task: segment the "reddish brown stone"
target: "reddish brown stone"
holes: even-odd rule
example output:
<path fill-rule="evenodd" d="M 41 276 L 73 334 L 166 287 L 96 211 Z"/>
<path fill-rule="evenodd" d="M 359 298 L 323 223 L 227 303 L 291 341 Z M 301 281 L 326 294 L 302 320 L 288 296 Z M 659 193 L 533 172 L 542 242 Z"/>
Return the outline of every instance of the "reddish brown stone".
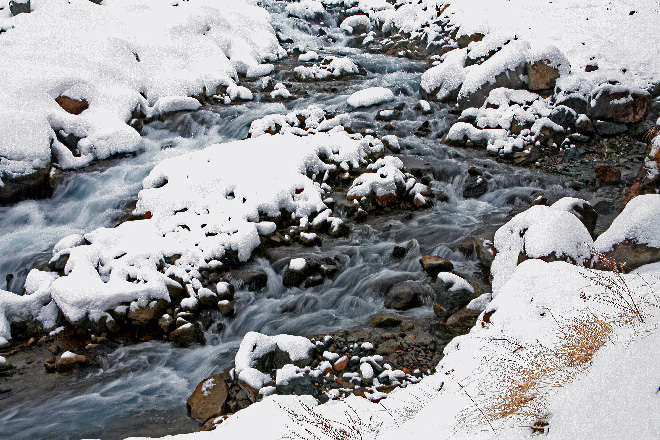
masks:
<path fill-rule="evenodd" d="M 594 166 L 594 169 L 596 177 L 605 183 L 614 185 L 620 183 L 621 179 L 621 173 L 618 169 L 611 165 L 603 163 L 601 163 Z"/>
<path fill-rule="evenodd" d="M 592 94 L 590 103 L 588 107 L 588 116 L 594 119 L 619 123 L 637 123 L 644 119 L 648 111 L 650 103 L 650 94 L 644 91 L 628 90 L 616 86 L 606 85 L 597 88 Z"/>
<path fill-rule="evenodd" d="M 78 115 L 88 108 L 89 106 L 88 102 L 84 99 L 80 100 L 76 100 L 66 96 L 62 95 L 56 98 L 56 102 L 66 111 L 71 114 Z"/>

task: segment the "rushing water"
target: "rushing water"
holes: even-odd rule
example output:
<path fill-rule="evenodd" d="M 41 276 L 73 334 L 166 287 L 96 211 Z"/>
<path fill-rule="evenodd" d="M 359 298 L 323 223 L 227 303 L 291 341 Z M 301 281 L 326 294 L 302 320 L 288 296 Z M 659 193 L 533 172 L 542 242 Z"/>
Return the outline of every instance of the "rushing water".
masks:
<path fill-rule="evenodd" d="M 67 173 L 51 199 L 22 202 L 0 210 L 0 275 L 15 274 L 14 289 L 19 290 L 21 281 L 35 260 L 47 258 L 53 245 L 66 235 L 112 225 L 136 197 L 143 179 L 158 161 L 215 143 L 245 138 L 251 121 L 264 115 L 317 104 L 334 113 L 347 111 L 346 96 L 353 91 L 373 85 L 390 87 L 406 105 L 401 120 L 392 124 L 406 149 L 405 154 L 421 157 L 434 177 L 433 186 L 447 195 L 450 201 L 402 216 L 384 215 L 354 226 L 350 237 L 339 239 L 325 238 L 321 252 L 341 257 L 344 266 L 336 278 L 312 289 L 284 288 L 280 276 L 289 258 L 315 252 L 295 246 L 277 252 L 273 260 L 258 259 L 251 263 L 269 272 L 268 288 L 259 293 L 238 290 L 237 314 L 220 334 L 207 333 L 208 345 L 183 349 L 160 341 L 119 348 L 104 360 L 103 368 L 79 379 L 71 390 L 58 390 L 36 402 L 29 401 L 0 412 L 0 438 L 28 439 L 41 438 L 65 439 L 86 437 L 119 438 L 136 435 L 156 436 L 193 430 L 197 425 L 186 417 L 185 400 L 199 381 L 230 366 L 242 336 L 249 331 L 306 335 L 337 330 L 364 323 L 368 317 L 383 310 L 383 295 L 389 280 L 424 279 L 417 259 L 427 253 L 451 258 L 458 272 L 470 276 L 478 271 L 476 257 L 467 257 L 454 249 L 460 240 L 476 233 L 485 224 L 502 224 L 515 207 L 528 205 L 535 190 L 552 196 L 575 195 L 557 178 L 496 163 L 479 152 L 456 150 L 437 141 L 413 136 L 422 119 L 414 109 L 418 99 L 416 91 L 424 64 L 381 55 L 372 55 L 336 46 L 325 51 L 346 54 L 369 70 L 367 78 L 351 83 L 342 94 L 314 93 L 285 105 L 256 102 L 228 107 L 215 107 L 152 124 L 144 130 L 143 151 L 135 156 L 109 161 L 94 169 Z M 478 200 L 462 199 L 462 185 L 470 165 L 486 168 L 492 190 Z M 447 110 L 437 105 L 431 123 L 432 131 L 441 131 L 449 125 Z M 354 112 L 355 119 L 373 123 L 377 110 L 388 106 Z M 403 259 L 395 261 L 389 256 L 394 246 L 409 244 L 410 249 Z M 415 316 L 432 316 L 428 305 L 403 313 Z"/>

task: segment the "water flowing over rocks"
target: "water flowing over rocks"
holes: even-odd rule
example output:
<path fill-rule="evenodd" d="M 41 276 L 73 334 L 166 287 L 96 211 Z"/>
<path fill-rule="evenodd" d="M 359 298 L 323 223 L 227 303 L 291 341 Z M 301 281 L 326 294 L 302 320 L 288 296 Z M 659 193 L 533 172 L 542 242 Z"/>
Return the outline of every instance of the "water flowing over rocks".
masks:
<path fill-rule="evenodd" d="M 270 25 L 258 11 L 254 31 L 269 38 L 252 52 L 243 47 L 226 48 L 227 74 L 206 84 L 199 77 L 167 94 L 152 89 L 123 91 L 116 103 L 123 113 L 98 108 L 98 91 L 78 86 L 51 92 L 47 115 L 0 115 L 0 126 L 20 120 L 22 128 L 0 138 L 1 167 L 0 205 L 69 191 L 68 182 L 164 150 L 155 169 L 126 169 L 126 178 L 134 187 L 113 219 L 72 228 L 24 258 L 0 294 L 0 372 L 9 385 L 0 387 L 8 406 L 45 396 L 46 405 L 57 405 L 56 391 L 71 386 L 73 395 L 120 394 L 127 377 L 137 377 L 124 393 L 173 423 L 171 427 L 138 428 L 144 417 L 130 415 L 132 425 L 108 421 L 117 436 L 166 434 L 192 430 L 200 422 L 208 430 L 268 395 L 309 395 L 320 402 L 357 396 L 377 402 L 435 372 L 445 346 L 456 336 L 497 324 L 499 305 L 488 306 L 528 261 L 565 262 L 583 268 L 629 271 L 660 260 L 660 245 L 649 231 L 656 229 L 657 197 L 638 195 L 658 192 L 658 136 L 652 140 L 660 111 L 659 90 L 603 81 L 597 84 L 570 83 L 576 69 L 554 45 L 538 48 L 522 38 L 478 32 L 464 34 L 443 12 L 446 5 L 422 9 L 416 3 L 308 1 L 296 2 L 269 1 Z M 42 224 L 30 210 L 37 202 L 28 201 L 7 216 L 14 226 L 26 221 Z M 35 140 L 31 157 L 6 156 L 7 144 Z M 118 125 L 112 134 L 99 131 L 92 117 L 102 110 Z M 128 61 L 141 69 L 151 55 L 131 48 Z M 10 2 L 12 15 L 30 11 L 29 3 Z M 32 391 L 22 392 L 30 377 L 46 378 Z M 242 337 L 250 359 L 233 354 Z M 183 398 L 194 389 L 185 406 L 195 425 L 186 425 Z M 115 134 L 123 143 L 116 148 L 102 142 Z M 301 335 L 291 349 L 289 335 L 265 336 L 287 332 Z M 215 34 L 210 25 L 189 38 Z M 626 209 L 613 221 L 620 203 Z"/>

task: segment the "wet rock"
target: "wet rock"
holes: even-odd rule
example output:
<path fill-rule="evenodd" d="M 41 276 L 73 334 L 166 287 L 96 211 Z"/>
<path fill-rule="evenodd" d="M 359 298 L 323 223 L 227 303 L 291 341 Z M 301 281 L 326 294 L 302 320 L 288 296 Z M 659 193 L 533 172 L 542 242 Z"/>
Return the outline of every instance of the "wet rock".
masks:
<path fill-rule="evenodd" d="M 445 278 L 438 278 L 436 281 L 434 301 L 433 307 L 435 313 L 439 318 L 444 319 L 450 316 L 468 304 L 474 298 L 475 294 L 474 289 L 463 279 L 455 275 L 452 275 Z"/>
<path fill-rule="evenodd" d="M 556 81 L 560 76 L 559 69 L 550 65 L 550 62 L 546 60 L 540 60 L 533 63 L 527 63 L 527 72 L 529 79 L 528 89 L 532 91 L 551 89 L 555 88 Z"/>
<path fill-rule="evenodd" d="M 218 299 L 216 293 L 211 290 L 211 289 L 202 287 L 198 290 L 197 295 L 198 299 L 202 306 L 209 308 L 210 307 L 214 307 L 217 303 Z"/>
<path fill-rule="evenodd" d="M 642 121 L 646 115 L 649 109 L 650 99 L 650 94 L 642 90 L 633 90 L 618 86 L 606 84 L 599 87 L 594 90 L 591 95 L 590 104 L 587 110 L 587 114 L 594 119 L 624 124 L 629 123 L 636 123 Z"/>
<path fill-rule="evenodd" d="M 598 218 L 598 212 L 594 208 L 590 202 L 581 205 L 577 204 L 572 207 L 574 213 L 583 224 L 590 234 L 592 238 L 595 237 L 595 230 Z"/>
<path fill-rule="evenodd" d="M 203 380 L 196 388 L 186 403 L 188 412 L 188 416 L 204 424 L 209 419 L 221 416 L 225 413 L 225 405 L 229 396 L 229 389 L 226 382 L 230 378 L 228 370 L 224 372 L 210 377 Z"/>
<path fill-rule="evenodd" d="M 603 137 L 610 137 L 620 135 L 626 133 L 627 127 L 625 124 L 598 120 L 595 124 L 595 129 L 598 134 Z"/>
<path fill-rule="evenodd" d="M 10 375 L 12 371 L 14 368 L 12 364 L 3 357 L 0 356 L 0 376 L 3 376 Z"/>
<path fill-rule="evenodd" d="M 60 95 L 55 99 L 58 104 L 67 112 L 74 115 L 78 115 L 88 108 L 89 106 L 88 102 L 84 99 L 78 100 L 73 99 L 64 95 Z"/>
<path fill-rule="evenodd" d="M 52 189 L 49 178 L 52 167 L 52 163 L 48 163 L 44 168 L 35 169 L 25 173 L 14 176 L 5 175 L 1 175 L 4 186 L 0 186 L 0 205 L 11 203 L 28 198 L 35 199 L 49 197 L 52 193 Z"/>
<path fill-rule="evenodd" d="M 174 320 L 172 316 L 168 314 L 164 314 L 158 321 L 158 325 L 162 330 L 166 334 L 170 332 L 174 325 Z"/>
<path fill-rule="evenodd" d="M 261 269 L 248 269 L 246 270 L 241 270 L 230 273 L 230 276 L 233 281 L 236 281 L 239 286 L 247 287 L 248 290 L 253 291 L 259 291 L 266 287 L 268 279 L 267 273 Z"/>
<path fill-rule="evenodd" d="M 427 256 L 420 257 L 420 263 L 422 266 L 423 270 L 427 272 L 433 279 L 441 272 L 451 272 L 453 269 L 453 265 L 450 260 L 441 257 L 435 256 Z"/>
<path fill-rule="evenodd" d="M 422 306 L 424 297 L 430 297 L 432 291 L 430 287 L 422 282 L 414 281 L 406 281 L 392 287 L 385 298 L 385 307 L 388 308 L 398 310 L 407 310 L 412 308 Z"/>
<path fill-rule="evenodd" d="M 465 180 L 463 187 L 463 197 L 467 199 L 468 198 L 477 198 L 483 195 L 487 192 L 488 188 L 488 182 L 487 180 L 481 171 L 474 167 L 470 167 L 468 171 L 468 176 Z"/>
<path fill-rule="evenodd" d="M 57 372 L 61 374 L 70 374 L 74 372 L 78 368 L 86 366 L 88 364 L 88 360 L 86 356 L 77 354 L 67 351 L 60 356 L 55 365 Z"/>
<path fill-rule="evenodd" d="M 142 326 L 146 326 L 155 322 L 159 319 L 169 304 L 166 300 L 154 300 L 144 304 L 140 304 L 140 302 L 133 302 L 128 309 L 127 318 L 133 325 Z"/>
<path fill-rule="evenodd" d="M 391 253 L 391 258 L 396 259 L 401 259 L 406 255 L 407 251 L 406 247 L 402 246 L 394 246 Z"/>
<path fill-rule="evenodd" d="M 459 48 L 466 48 L 470 43 L 475 42 L 477 42 L 482 41 L 485 35 L 481 33 L 477 32 L 477 33 L 466 35 L 460 35 L 456 40 L 457 45 L 458 43 Z"/>
<path fill-rule="evenodd" d="M 218 309 L 222 315 L 226 317 L 230 317 L 234 315 L 235 311 L 233 303 L 227 300 L 222 300 L 217 303 L 217 305 Z"/>
<path fill-rule="evenodd" d="M 203 334 L 197 323 L 185 323 L 170 333 L 168 337 L 169 340 L 179 346 L 183 347 L 187 347 L 194 344 L 204 344 L 205 339 Z"/>
<path fill-rule="evenodd" d="M 606 184 L 613 185 L 620 183 L 621 179 L 621 171 L 611 165 L 604 163 L 600 163 L 594 166 L 594 170 L 596 177 Z"/>
<path fill-rule="evenodd" d="M 400 318 L 394 316 L 388 315 L 380 315 L 371 319 L 371 326 L 377 328 L 386 328 L 399 326 L 402 322 Z"/>

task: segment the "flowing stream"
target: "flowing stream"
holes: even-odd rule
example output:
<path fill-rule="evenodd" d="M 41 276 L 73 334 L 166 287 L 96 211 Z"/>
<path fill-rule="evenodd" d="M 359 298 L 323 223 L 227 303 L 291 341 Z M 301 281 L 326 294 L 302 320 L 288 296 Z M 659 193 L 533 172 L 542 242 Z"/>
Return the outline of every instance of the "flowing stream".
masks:
<path fill-rule="evenodd" d="M 449 124 L 450 116 L 446 109 L 434 103 L 434 115 L 423 116 L 415 110 L 420 75 L 428 64 L 388 56 L 363 53 L 358 49 L 345 49 L 340 43 L 323 49 L 324 53 L 343 53 L 368 70 L 367 76 L 348 84 L 340 94 L 318 91 L 285 104 L 254 102 L 241 105 L 209 107 L 148 125 L 144 131 L 143 151 L 134 156 L 115 159 L 85 170 L 66 173 L 51 199 L 23 202 L 0 209 L 0 276 L 15 275 L 9 286 L 17 292 L 30 266 L 49 257 L 52 246 L 63 236 L 113 225 L 135 199 L 143 178 L 158 161 L 215 143 L 245 138 L 251 121 L 273 112 L 285 112 L 315 104 L 333 113 L 347 112 L 346 97 L 353 91 L 372 86 L 390 87 L 397 95 L 397 102 L 351 113 L 356 120 L 372 125 L 378 110 L 405 103 L 401 118 L 393 124 L 406 150 L 401 154 L 414 157 L 434 179 L 433 186 L 448 195 L 448 202 L 436 201 L 432 208 L 401 214 L 373 215 L 364 223 L 354 224 L 349 237 L 338 239 L 325 237 L 321 253 L 340 256 L 344 265 L 339 275 L 314 289 L 283 288 L 281 275 L 288 259 L 316 252 L 312 249 L 295 246 L 279 249 L 270 260 L 260 258 L 250 263 L 269 272 L 268 286 L 261 292 L 237 291 L 237 314 L 220 334 L 207 333 L 208 345 L 180 349 L 167 342 L 151 342 L 121 347 L 105 358 L 102 370 L 96 370 L 37 400 L 26 401 L 0 412 L 0 438 L 24 439 L 47 438 L 120 438 L 143 435 L 157 436 L 194 430 L 199 425 L 186 416 L 185 401 L 200 380 L 231 366 L 241 337 L 249 331 L 307 335 L 346 329 L 366 322 L 370 316 L 384 311 L 383 299 L 389 280 L 424 279 L 418 260 L 421 255 L 431 254 L 450 258 L 457 272 L 469 276 L 479 272 L 476 256 L 465 256 L 455 248 L 463 238 L 477 234 L 485 226 L 505 223 L 513 209 L 528 206 L 537 190 L 553 198 L 565 195 L 579 196 L 560 178 L 496 163 L 480 151 L 458 150 L 442 144 L 435 136 L 419 137 L 414 134 L 423 121 L 429 119 L 432 133 L 442 132 Z M 469 167 L 474 164 L 486 170 L 491 190 L 479 199 L 463 199 L 461 189 Z M 417 317 L 432 317 L 433 311 L 429 304 L 402 314 Z M 395 261 L 389 256 L 395 245 L 410 246 L 405 258 Z"/>

